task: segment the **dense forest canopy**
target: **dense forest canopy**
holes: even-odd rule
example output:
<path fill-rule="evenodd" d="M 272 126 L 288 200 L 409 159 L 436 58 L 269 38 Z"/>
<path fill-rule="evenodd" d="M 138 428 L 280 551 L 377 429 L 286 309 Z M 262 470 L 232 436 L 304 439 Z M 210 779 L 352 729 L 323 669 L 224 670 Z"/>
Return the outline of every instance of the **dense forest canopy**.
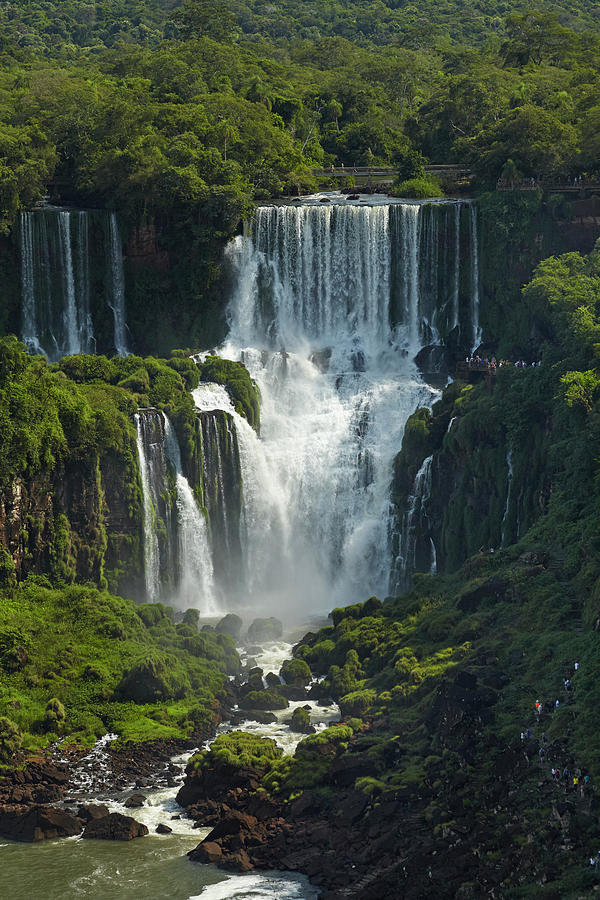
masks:
<path fill-rule="evenodd" d="M 71 3 L 28 2 L 4 4 L 0 12 L 3 68 L 0 77 L 0 200 L 2 229 L 10 228 L 18 211 L 42 196 L 52 176 L 73 178 L 80 203 L 120 208 L 135 215 L 149 211 L 194 223 L 197 230 L 228 234 L 253 200 L 313 186 L 310 166 L 380 162 L 400 166 L 421 154 L 433 162 L 464 162 L 485 182 L 492 183 L 506 171 L 540 178 L 594 173 L 600 157 L 600 47 L 598 10 L 586 2 L 540 3 L 533 12 L 520 3 L 458 2 L 403 4 L 391 2 L 267 3 L 256 0 L 223 4 L 207 0 Z"/>

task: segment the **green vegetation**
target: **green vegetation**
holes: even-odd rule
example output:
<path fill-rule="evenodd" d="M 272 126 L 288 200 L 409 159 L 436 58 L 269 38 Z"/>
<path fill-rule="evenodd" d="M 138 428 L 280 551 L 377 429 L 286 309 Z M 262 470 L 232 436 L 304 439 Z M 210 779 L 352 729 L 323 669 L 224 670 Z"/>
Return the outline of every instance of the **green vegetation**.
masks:
<path fill-rule="evenodd" d="M 305 686 L 312 680 L 312 677 L 310 669 L 306 662 L 300 659 L 292 659 L 284 662 L 280 671 L 280 676 L 288 685 Z"/>
<path fill-rule="evenodd" d="M 221 635 L 202 633 L 204 653 L 194 652 L 188 645 L 188 639 L 179 635 L 168 609 L 157 606 L 150 617 L 147 607 L 136 607 L 134 603 L 87 586 L 52 588 L 44 577 L 33 577 L 0 597 L 3 646 L 23 647 L 18 668 L 13 664 L 14 655 L 2 656 L 3 675 L 0 690 L 0 752 L 4 761 L 19 748 L 21 740 L 28 751 L 62 738 L 85 747 L 107 732 L 116 732 L 122 740 L 148 740 L 209 732 L 221 703 L 228 702 L 227 673 L 235 673 L 239 664 L 235 651 L 224 652 Z"/>
<path fill-rule="evenodd" d="M 244 416 L 252 427 L 258 432 L 260 428 L 260 394 L 257 386 L 250 377 L 247 369 L 242 363 L 226 360 L 216 356 L 208 356 L 198 367 L 200 375 L 198 380 L 224 385 L 238 414 Z"/>
<path fill-rule="evenodd" d="M 211 745 L 209 749 L 196 754 L 190 759 L 189 766 L 195 770 L 203 770 L 218 766 L 241 767 L 249 767 L 264 772 L 269 771 L 275 762 L 283 757 L 283 752 L 273 740 L 238 731 L 234 731 L 227 734 L 219 735 Z"/>
<path fill-rule="evenodd" d="M 287 699 L 280 694 L 273 690 L 254 690 L 249 692 L 240 699 L 239 704 L 241 709 L 258 710 L 274 710 L 287 708 L 289 704 Z"/>
<path fill-rule="evenodd" d="M 489 0 L 473 8 L 463 0 L 424 4 L 427 8 L 358 0 L 348 5 L 286 2 L 268 10 L 260 0 L 234 0 L 224 5 L 195 0 L 165 5 L 153 1 L 87 4 L 73 1 L 66 4 L 16 3 L 2 13 L 4 71 L 0 83 L 2 227 L 8 229 L 18 211 L 43 194 L 47 176 L 69 177 L 81 202 L 118 207 L 135 220 L 167 222 L 180 237 L 185 233 L 205 259 L 204 273 L 212 284 L 218 250 L 254 199 L 313 185 L 308 167 L 338 161 L 348 165 L 381 162 L 397 164 L 401 173 L 415 150 L 436 162 L 459 161 L 471 163 L 484 178 L 497 179 L 509 159 L 520 175 L 549 175 L 594 169 L 598 159 L 598 21 L 583 2 L 544 2 L 540 11 L 523 11 L 522 3 L 506 2 L 501 11 Z M 419 174 L 405 171 L 403 181 Z"/>

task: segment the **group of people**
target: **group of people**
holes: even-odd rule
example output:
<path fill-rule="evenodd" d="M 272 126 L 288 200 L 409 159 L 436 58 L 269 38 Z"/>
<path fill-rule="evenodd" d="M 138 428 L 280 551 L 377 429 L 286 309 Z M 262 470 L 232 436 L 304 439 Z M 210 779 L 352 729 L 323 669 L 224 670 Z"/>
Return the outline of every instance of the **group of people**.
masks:
<path fill-rule="evenodd" d="M 494 371 L 498 368 L 507 367 L 512 367 L 520 369 L 531 367 L 541 367 L 541 361 L 534 361 L 529 364 L 522 359 L 518 360 L 513 363 L 507 360 L 500 360 L 498 363 L 495 357 L 487 358 L 482 358 L 478 355 L 466 357 L 465 361 L 470 367 L 483 368 L 487 368 Z"/>
<path fill-rule="evenodd" d="M 572 771 L 567 764 L 562 767 L 556 766 L 551 768 L 551 776 L 553 781 L 560 784 L 566 791 L 571 789 L 579 793 L 582 800 L 590 783 L 590 775 L 582 773 L 580 767 Z M 563 678 L 563 686 L 565 691 L 567 702 L 572 701 L 572 688 L 571 677 L 579 670 L 579 662 L 575 661 L 571 675 Z M 541 766 L 545 763 L 547 754 L 547 738 L 545 732 L 542 731 L 538 753 Z M 537 698 L 535 704 L 535 713 L 538 723 L 544 711 L 544 704 Z M 520 732 L 521 743 L 528 742 L 531 738 L 531 730 L 527 728 Z M 557 712 L 560 707 L 560 699 L 556 698 L 554 702 L 545 705 Z"/>

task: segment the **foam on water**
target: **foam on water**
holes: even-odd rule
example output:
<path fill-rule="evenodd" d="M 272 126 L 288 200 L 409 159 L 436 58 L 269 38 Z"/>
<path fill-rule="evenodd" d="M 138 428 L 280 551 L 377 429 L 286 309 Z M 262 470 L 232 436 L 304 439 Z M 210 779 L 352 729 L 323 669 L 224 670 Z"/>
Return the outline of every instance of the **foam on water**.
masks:
<path fill-rule="evenodd" d="M 318 897 L 318 890 L 312 887 L 304 876 L 287 875 L 283 882 L 279 873 L 231 876 L 226 882 L 205 887 L 200 895 L 190 898 L 190 900 L 313 900 Z"/>

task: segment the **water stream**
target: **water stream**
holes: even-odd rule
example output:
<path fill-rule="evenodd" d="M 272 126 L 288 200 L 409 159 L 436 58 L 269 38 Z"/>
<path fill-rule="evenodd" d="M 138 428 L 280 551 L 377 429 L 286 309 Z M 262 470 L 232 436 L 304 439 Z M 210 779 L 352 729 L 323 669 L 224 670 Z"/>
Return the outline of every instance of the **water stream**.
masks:
<path fill-rule="evenodd" d="M 174 758 L 173 762 L 181 768 L 170 787 L 140 790 L 146 798 L 144 806 L 132 810 L 123 805 L 127 797 L 140 791 L 132 785 L 117 796 L 102 793 L 108 762 L 105 746 L 114 736 L 106 735 L 80 763 L 68 794 L 77 802 L 103 802 L 113 812 L 131 815 L 150 829 L 147 837 L 124 843 L 82 839 L 78 837 L 32 845 L 0 843 L 0 884 L 2 896 L 17 900 L 86 900 L 130 900 L 217 900 L 234 898 L 260 900 L 316 900 L 318 893 L 303 876 L 280 872 L 254 873 L 242 876 L 231 876 L 209 865 L 191 863 L 185 856 L 210 832 L 211 828 L 197 828 L 175 801 L 189 753 Z M 275 739 L 286 753 L 291 753 L 303 735 L 294 732 L 280 720 L 290 716 L 297 703 L 278 715 L 278 725 L 243 724 L 243 729 Z M 279 640 L 253 653 L 254 660 L 266 671 L 278 671 L 283 661 L 291 655 L 291 644 Z M 322 708 L 309 701 L 311 708 L 311 720 L 319 729 L 340 716 L 337 707 Z M 161 822 L 173 829 L 169 835 L 156 834 L 156 828 Z M 43 872 L 43 894 L 40 890 L 40 872 Z M 218 733 L 232 729 L 225 723 Z"/>

